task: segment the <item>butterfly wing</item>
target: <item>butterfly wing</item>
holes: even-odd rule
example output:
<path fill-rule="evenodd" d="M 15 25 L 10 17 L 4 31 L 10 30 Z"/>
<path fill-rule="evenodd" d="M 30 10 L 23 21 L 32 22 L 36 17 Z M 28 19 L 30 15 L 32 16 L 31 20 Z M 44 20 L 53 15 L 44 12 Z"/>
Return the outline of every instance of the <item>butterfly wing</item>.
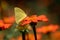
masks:
<path fill-rule="evenodd" d="M 20 22 L 27 16 L 23 10 L 17 7 L 14 8 L 15 14 L 15 19 L 17 24 L 19 24 L 19 22 Z"/>

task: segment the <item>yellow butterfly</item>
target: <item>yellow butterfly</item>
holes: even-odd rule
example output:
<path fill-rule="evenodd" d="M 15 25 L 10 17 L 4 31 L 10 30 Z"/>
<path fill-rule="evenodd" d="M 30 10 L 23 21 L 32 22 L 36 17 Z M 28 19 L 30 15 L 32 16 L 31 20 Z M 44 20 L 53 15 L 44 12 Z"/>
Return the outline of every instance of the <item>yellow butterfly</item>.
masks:
<path fill-rule="evenodd" d="M 14 9 L 15 15 L 15 19 L 17 24 L 19 24 L 27 15 L 21 8 L 15 7 Z"/>

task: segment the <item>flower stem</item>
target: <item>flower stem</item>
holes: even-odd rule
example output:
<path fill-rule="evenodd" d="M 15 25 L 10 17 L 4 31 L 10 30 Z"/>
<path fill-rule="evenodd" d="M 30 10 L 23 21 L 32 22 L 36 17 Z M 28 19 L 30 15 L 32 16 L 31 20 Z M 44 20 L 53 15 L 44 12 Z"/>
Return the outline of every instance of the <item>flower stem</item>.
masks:
<path fill-rule="evenodd" d="M 47 35 L 49 40 L 51 40 L 50 34 L 52 33 L 50 32 L 48 32 Z"/>
<path fill-rule="evenodd" d="M 31 25 L 34 32 L 35 40 L 37 40 L 36 31 L 35 25 L 38 23 L 31 22 L 30 25 Z"/>
<path fill-rule="evenodd" d="M 25 40 L 25 32 L 26 31 L 22 32 L 22 39 Z"/>

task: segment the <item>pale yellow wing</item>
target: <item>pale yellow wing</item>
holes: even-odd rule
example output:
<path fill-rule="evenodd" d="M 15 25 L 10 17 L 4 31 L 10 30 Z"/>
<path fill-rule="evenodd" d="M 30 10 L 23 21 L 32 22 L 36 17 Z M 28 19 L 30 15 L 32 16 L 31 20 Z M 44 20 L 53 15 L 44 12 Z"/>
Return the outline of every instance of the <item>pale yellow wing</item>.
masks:
<path fill-rule="evenodd" d="M 27 16 L 23 10 L 20 8 L 16 7 L 14 8 L 15 14 L 15 19 L 17 24 L 19 24 L 19 22 L 20 22 Z"/>

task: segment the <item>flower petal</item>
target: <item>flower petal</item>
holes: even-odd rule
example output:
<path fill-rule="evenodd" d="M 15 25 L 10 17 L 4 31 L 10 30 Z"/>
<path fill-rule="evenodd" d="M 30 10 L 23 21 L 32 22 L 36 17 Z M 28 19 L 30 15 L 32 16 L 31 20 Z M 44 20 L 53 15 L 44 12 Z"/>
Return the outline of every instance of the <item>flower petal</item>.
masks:
<path fill-rule="evenodd" d="M 37 15 L 34 15 L 30 16 L 31 21 L 34 22 L 38 22 Z"/>
<path fill-rule="evenodd" d="M 12 17 L 4 17 L 3 19 L 5 23 L 14 23 L 15 19 L 14 16 L 10 16 Z"/>
<path fill-rule="evenodd" d="M 3 27 L 4 24 L 2 20 L 0 20 L 0 27 Z"/>
<path fill-rule="evenodd" d="M 39 15 L 37 19 L 41 21 L 48 21 L 48 18 L 44 15 L 40 15 L 40 17 Z"/>
<path fill-rule="evenodd" d="M 31 21 L 29 17 L 26 17 L 25 19 L 21 21 L 21 25 L 25 25 L 30 23 Z"/>
<path fill-rule="evenodd" d="M 5 29 L 10 27 L 12 24 L 4 24 L 4 27 Z"/>

